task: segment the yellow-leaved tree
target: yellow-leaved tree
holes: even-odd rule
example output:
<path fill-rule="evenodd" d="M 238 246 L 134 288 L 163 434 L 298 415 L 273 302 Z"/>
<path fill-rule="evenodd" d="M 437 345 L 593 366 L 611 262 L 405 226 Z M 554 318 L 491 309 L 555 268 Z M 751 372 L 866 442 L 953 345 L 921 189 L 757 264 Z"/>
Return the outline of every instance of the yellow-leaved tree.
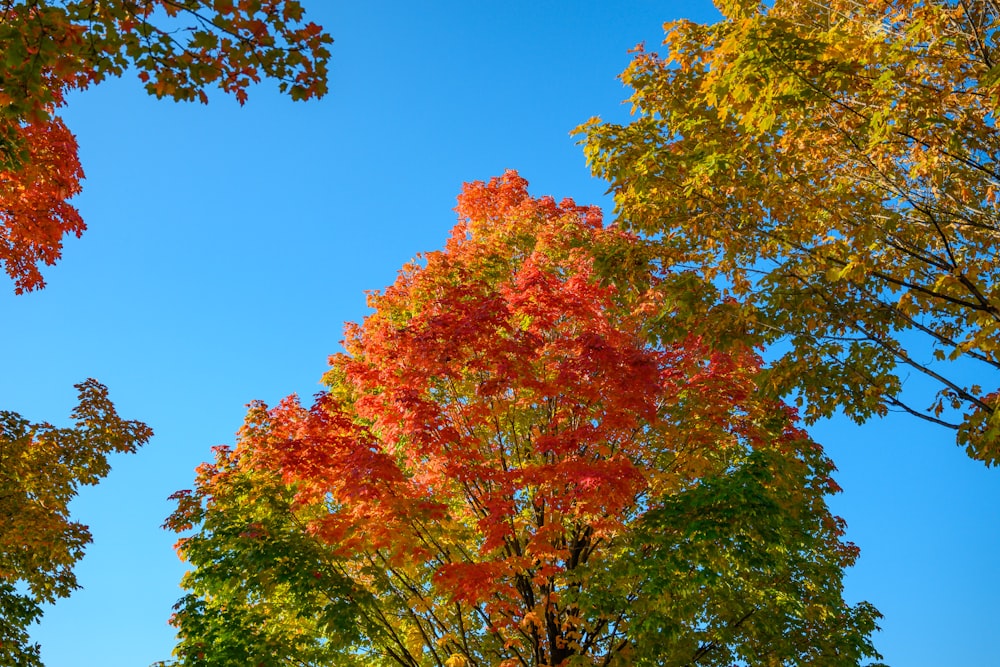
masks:
<path fill-rule="evenodd" d="M 622 78 L 633 89 L 634 121 L 620 125 L 593 120 L 581 127 L 593 171 L 611 182 L 623 224 L 646 235 L 647 249 L 668 265 L 703 274 L 734 297 L 746 332 L 759 342 L 777 343 L 782 355 L 768 371 L 768 383 L 778 393 L 796 392 L 812 421 L 840 409 L 858 421 L 896 409 L 953 428 L 971 456 L 992 465 L 1000 461 L 1000 285 L 998 188 L 1000 184 L 1000 141 L 996 113 L 1000 85 L 1000 6 L 987 0 L 871 0 L 779 0 L 764 4 L 742 1 L 718 2 L 724 20 L 709 26 L 680 20 L 667 25 L 663 56 L 640 49 Z M 907 377 L 927 379 L 933 396 L 902 390 Z"/>

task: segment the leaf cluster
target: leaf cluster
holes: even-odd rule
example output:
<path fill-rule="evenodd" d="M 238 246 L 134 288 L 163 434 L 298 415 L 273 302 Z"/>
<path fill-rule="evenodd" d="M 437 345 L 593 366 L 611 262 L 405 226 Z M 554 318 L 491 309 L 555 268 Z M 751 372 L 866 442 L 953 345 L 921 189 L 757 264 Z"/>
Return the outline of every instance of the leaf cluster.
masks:
<path fill-rule="evenodd" d="M 122 75 L 129 68 L 135 68 L 150 94 L 182 101 L 207 101 L 206 87 L 214 85 L 244 101 L 248 87 L 266 77 L 279 81 L 280 90 L 299 100 L 325 95 L 330 38 L 317 24 L 308 21 L 298 0 L 115 0 L 100 3 L 72 0 L 8 0 L 0 4 L 0 50 L 4 55 L 4 65 L 0 70 L 4 116 L 29 121 L 47 118 L 52 109 L 60 105 L 66 90 L 84 88 L 108 78 Z"/>
<path fill-rule="evenodd" d="M 72 568 L 81 557 L 91 537 L 87 527 L 71 518 L 68 506 L 81 486 L 97 484 L 109 471 L 108 456 L 115 453 L 131 453 L 151 437 L 152 431 L 140 422 L 121 420 L 109 399 L 106 388 L 92 379 L 78 385 L 79 402 L 72 414 L 75 426 L 61 428 L 45 423 L 35 424 L 10 411 L 0 411 L 0 613 L 0 664 L 38 665 L 38 647 L 28 644 L 27 627 L 41 616 L 40 605 L 69 595 L 78 586 Z"/>

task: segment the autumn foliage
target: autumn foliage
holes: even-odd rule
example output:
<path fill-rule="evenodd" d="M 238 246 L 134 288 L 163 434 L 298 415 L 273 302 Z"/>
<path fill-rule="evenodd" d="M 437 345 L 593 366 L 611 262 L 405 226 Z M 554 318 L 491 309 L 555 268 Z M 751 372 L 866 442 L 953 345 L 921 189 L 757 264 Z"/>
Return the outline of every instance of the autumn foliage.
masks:
<path fill-rule="evenodd" d="M 60 119 L 54 117 L 17 126 L 17 140 L 27 146 L 28 158 L 17 168 L 0 172 L 0 262 L 14 283 L 16 293 L 33 290 L 45 285 L 38 266 L 54 264 L 61 254 L 63 235 L 70 234 L 80 236 L 86 227 L 78 211 L 67 200 L 81 191 L 80 180 L 83 175 L 77 154 L 76 140 Z"/>
<path fill-rule="evenodd" d="M 81 486 L 97 484 L 109 471 L 108 456 L 115 453 L 131 453 L 151 437 L 152 431 L 142 423 L 120 419 L 110 401 L 106 388 L 92 379 L 78 385 L 79 402 L 72 415 L 74 427 L 61 428 L 45 423 L 33 423 L 12 412 L 0 410 L 0 584 L 0 664 L 39 667 L 38 646 L 29 644 L 27 629 L 41 614 L 41 605 L 69 595 L 77 586 L 73 568 L 91 539 L 87 526 L 70 519 L 69 505 Z"/>
<path fill-rule="evenodd" d="M 634 121 L 622 125 L 594 120 L 581 128 L 594 172 L 612 183 L 623 224 L 652 240 L 650 245 L 665 264 L 694 268 L 739 299 L 748 335 L 763 343 L 779 342 L 782 353 L 762 384 L 804 400 L 807 420 L 829 416 L 840 410 L 859 421 L 897 409 L 953 429 L 971 456 L 993 465 L 1000 460 L 997 371 L 1000 367 L 1000 265 L 997 260 L 1000 135 L 997 122 L 1000 76 L 996 47 L 1000 18 L 996 3 L 984 1 L 853 0 L 756 2 L 729 0 L 717 3 L 725 19 L 707 26 L 681 20 L 667 24 L 663 55 L 640 49 L 622 78 L 633 90 Z M 922 396 L 920 383 L 933 389 Z"/>
<path fill-rule="evenodd" d="M 177 665 L 285 664 L 501 666 L 790 664 L 855 665 L 874 653 L 869 640 L 877 614 L 869 605 L 848 606 L 841 597 L 841 573 L 857 556 L 823 498 L 837 489 L 822 449 L 797 428 L 789 408 L 760 396 L 753 379 L 760 359 L 746 346 L 716 352 L 697 335 L 657 341 L 646 327 L 650 316 L 670 309 L 672 282 L 649 263 L 642 288 L 601 280 L 595 260 L 631 237 L 603 224 L 598 209 L 528 195 L 524 179 L 510 171 L 500 178 L 465 185 L 457 209 L 460 219 L 445 248 L 404 267 L 393 286 L 369 296 L 373 314 L 346 330 L 345 352 L 331 356 L 326 391 L 308 408 L 292 396 L 274 407 L 253 404 L 235 448 L 217 447 L 215 460 L 199 468 L 196 489 L 175 494 L 179 506 L 167 524 L 180 533 L 179 554 L 192 565 L 173 622 L 178 630 Z"/>
<path fill-rule="evenodd" d="M 182 101 L 208 101 L 207 89 L 213 85 L 245 102 L 249 87 L 267 77 L 278 81 L 279 89 L 298 101 L 321 96 L 326 92 L 328 48 L 332 40 L 317 24 L 306 21 L 303 8 L 297 0 L 139 0 L 30 2 L 21 0 L 0 4 L 0 178 L 0 260 L 19 293 L 44 286 L 39 266 L 53 264 L 60 256 L 64 234 L 80 235 L 86 228 L 77 211 L 66 201 L 79 192 L 82 175 L 74 137 L 55 114 L 70 90 L 81 90 L 133 67 L 150 94 Z"/>
<path fill-rule="evenodd" d="M 87 227 L 70 199 L 81 191 L 82 172 L 75 138 L 56 114 L 69 92 L 86 88 L 133 66 L 150 94 L 180 100 L 208 100 L 206 88 L 215 85 L 244 103 L 248 87 L 266 77 L 279 80 L 279 88 L 295 99 L 307 99 L 325 94 L 329 38 L 318 25 L 305 21 L 302 7 L 296 0 L 54 0 L 10 0 L 0 4 L 0 263 L 19 294 L 44 287 L 41 267 L 59 260 L 65 235 L 80 236 Z M 41 605 L 69 595 L 76 586 L 73 569 L 91 538 L 86 526 L 70 519 L 68 504 L 81 485 L 95 484 L 108 473 L 108 454 L 133 451 L 152 436 L 147 425 L 119 419 L 103 386 L 90 379 L 81 385 L 75 428 L 57 428 L 45 423 L 34 424 L 14 412 L 0 411 L 0 665 L 40 666 L 38 646 L 29 643 L 27 628 L 41 616 Z"/>

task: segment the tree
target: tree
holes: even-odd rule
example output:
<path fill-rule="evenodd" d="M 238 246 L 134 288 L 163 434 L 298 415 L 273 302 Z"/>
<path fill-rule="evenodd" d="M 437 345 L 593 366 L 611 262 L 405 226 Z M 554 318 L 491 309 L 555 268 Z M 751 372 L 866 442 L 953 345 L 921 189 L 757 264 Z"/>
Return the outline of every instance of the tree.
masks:
<path fill-rule="evenodd" d="M 314 665 L 489 666 L 810 664 L 853 665 L 876 655 L 869 638 L 879 614 L 865 603 L 849 607 L 841 597 L 842 573 L 858 555 L 824 501 L 837 488 L 823 450 L 795 426 L 792 410 L 760 395 L 752 380 L 760 361 L 746 345 L 715 351 L 693 333 L 670 340 L 650 337 L 647 318 L 669 306 L 674 282 L 649 263 L 643 285 L 636 270 L 631 285 L 602 282 L 596 271 L 597 258 L 633 238 L 614 227 L 603 227 L 598 209 L 527 195 L 526 181 L 510 171 L 502 177 L 466 185 L 459 199 L 459 220 L 445 248 L 404 267 L 393 286 L 370 295 L 371 316 L 346 328 L 346 352 L 332 356 L 326 391 L 308 409 L 292 396 L 273 408 L 253 403 L 235 448 L 217 447 L 215 461 L 199 467 L 195 489 L 176 493 L 178 507 L 166 525 L 181 534 L 178 551 L 191 566 L 172 622 L 178 630 L 177 665 Z"/>
<path fill-rule="evenodd" d="M 152 431 L 140 422 L 121 420 L 109 399 L 106 388 L 92 379 L 78 385 L 79 403 L 72 414 L 76 426 L 70 428 L 58 428 L 46 423 L 34 424 L 12 412 L 0 410 L 0 665 L 40 666 L 39 647 L 29 643 L 27 628 L 42 615 L 40 605 L 67 596 L 78 586 L 72 569 L 92 538 L 86 526 L 70 519 L 68 506 L 81 485 L 94 485 L 109 472 L 108 454 L 132 452 L 151 437 Z"/>
<path fill-rule="evenodd" d="M 1000 140 L 996 112 L 1000 83 L 997 37 L 1000 17 L 996 4 L 985 0 L 778 1 L 765 3 L 731 0 L 717 3 L 726 18 L 711 26 L 678 21 L 666 25 L 665 57 L 640 50 L 622 78 L 631 88 L 635 120 L 623 126 L 594 119 L 580 128 L 594 172 L 611 182 L 622 224 L 648 238 L 649 247 L 667 266 L 688 267 L 739 299 L 748 334 L 782 352 L 761 382 L 781 394 L 794 393 L 805 402 L 807 422 L 841 410 L 859 422 L 898 409 L 953 429 L 971 456 L 992 465 L 1000 461 L 1000 425 L 997 371 L 1000 367 L 1000 267 L 997 257 Z M 904 379 L 912 374 L 918 387 L 903 393 Z M 921 383 L 936 394 L 919 397 Z"/>
<path fill-rule="evenodd" d="M 245 102 L 248 88 L 265 77 L 278 80 L 280 90 L 300 101 L 325 94 L 330 38 L 317 24 L 305 21 L 301 4 L 295 0 L 115 0 L 97 3 L 90 0 L 8 0 L 0 4 L 0 52 L 4 57 L 0 70 L 0 260 L 19 293 L 45 286 L 38 264 L 52 265 L 60 256 L 63 235 L 81 235 L 86 226 L 67 200 L 80 191 L 81 170 L 75 140 L 55 113 L 68 91 L 84 89 L 133 66 L 150 94 L 182 101 L 208 101 L 206 89 L 213 85 Z"/>

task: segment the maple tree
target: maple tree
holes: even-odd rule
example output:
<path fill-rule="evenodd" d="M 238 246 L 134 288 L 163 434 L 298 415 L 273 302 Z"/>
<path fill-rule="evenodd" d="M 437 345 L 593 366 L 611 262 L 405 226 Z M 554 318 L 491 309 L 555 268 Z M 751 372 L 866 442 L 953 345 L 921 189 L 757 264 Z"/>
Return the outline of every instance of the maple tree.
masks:
<path fill-rule="evenodd" d="M 858 421 L 896 409 L 954 429 L 970 455 L 993 465 L 1000 461 L 1000 425 L 997 371 L 1000 366 L 1000 265 L 997 261 L 1000 138 L 996 114 L 1000 80 L 997 40 L 1000 12 L 994 2 L 922 0 L 778 0 L 766 3 L 728 0 L 716 3 L 725 19 L 709 26 L 681 20 L 667 24 L 664 56 L 640 49 L 622 79 L 632 88 L 633 120 L 625 125 L 592 120 L 580 128 L 593 171 L 611 182 L 622 224 L 648 238 L 647 249 L 667 265 L 689 268 L 738 298 L 746 334 L 781 351 L 762 384 L 805 401 L 807 421 L 841 410 Z M 903 393 L 903 382 L 911 375 L 917 388 Z M 935 395 L 918 396 L 919 386 L 930 386 Z"/>
<path fill-rule="evenodd" d="M 599 209 L 528 195 L 525 179 L 510 171 L 502 177 L 465 185 L 457 208 L 460 219 L 445 247 L 405 266 L 393 286 L 368 298 L 373 314 L 346 329 L 345 353 L 332 355 L 326 391 L 308 408 L 291 396 L 274 407 L 253 403 L 235 448 L 217 447 L 215 460 L 198 468 L 196 488 L 174 494 L 178 505 L 166 525 L 181 534 L 178 551 L 191 566 L 172 623 L 179 629 L 175 665 L 318 665 L 488 666 L 812 664 L 853 665 L 877 656 L 869 639 L 879 614 L 865 602 L 851 607 L 842 598 L 842 574 L 858 553 L 843 537 L 843 522 L 831 514 L 824 498 L 837 490 L 829 459 L 795 424 L 791 408 L 762 396 L 753 382 L 760 360 L 747 345 L 716 350 L 694 332 L 667 338 L 648 326 L 651 316 L 673 312 L 678 282 L 650 261 L 626 283 L 602 281 L 595 268 L 603 256 L 634 237 L 602 223 Z"/>
<path fill-rule="evenodd" d="M 55 113 L 70 90 L 81 90 L 135 67 L 149 94 L 181 101 L 208 101 L 207 88 L 214 85 L 245 103 L 248 88 L 265 77 L 277 80 L 281 91 L 300 101 L 325 94 L 330 38 L 316 23 L 306 21 L 303 8 L 297 0 L 83 0 L 8 0 L 0 3 L 0 183 L 0 260 L 19 293 L 44 286 L 38 264 L 52 265 L 60 256 L 63 235 L 83 233 L 85 226 L 77 211 L 66 201 L 79 192 L 82 175 L 75 139 Z"/>
<path fill-rule="evenodd" d="M 46 423 L 33 423 L 10 411 L 0 411 L 0 665 L 40 666 L 38 646 L 29 642 L 27 628 L 42 615 L 40 605 L 69 595 L 78 586 L 72 569 L 91 539 L 87 526 L 70 519 L 68 506 L 80 486 L 97 484 L 109 471 L 108 455 L 131 452 L 151 438 L 152 431 L 145 424 L 121 419 L 110 402 L 106 388 L 92 379 L 78 385 L 79 402 L 72 414 L 76 426 L 62 429 Z"/>

